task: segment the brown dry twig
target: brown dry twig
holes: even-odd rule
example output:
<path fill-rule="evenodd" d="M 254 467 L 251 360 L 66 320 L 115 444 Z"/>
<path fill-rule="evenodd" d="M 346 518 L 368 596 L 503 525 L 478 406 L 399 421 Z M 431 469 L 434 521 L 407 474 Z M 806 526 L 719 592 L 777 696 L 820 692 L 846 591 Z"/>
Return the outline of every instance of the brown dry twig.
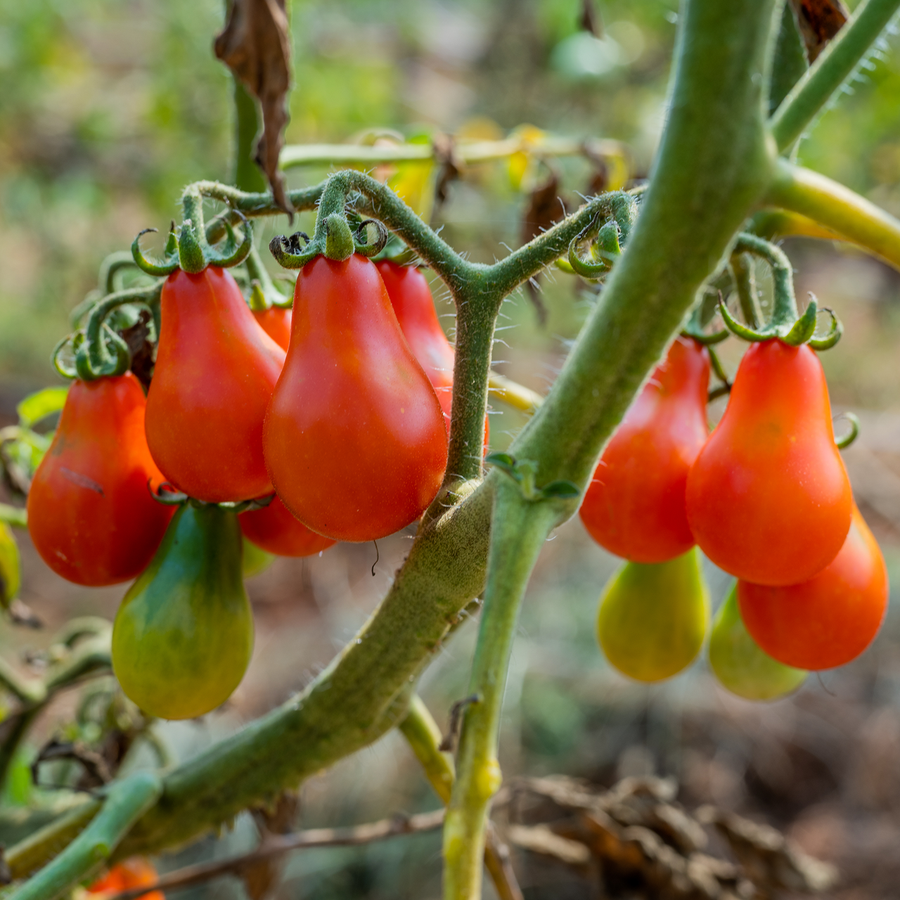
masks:
<path fill-rule="evenodd" d="M 254 851 L 228 859 L 188 866 L 165 875 L 154 884 L 121 892 L 112 896 L 107 900 L 133 900 L 155 890 L 169 890 L 185 887 L 228 874 L 240 876 L 246 869 L 272 857 L 298 849 L 361 845 L 397 836 L 434 830 L 443 825 L 444 809 L 406 817 L 400 816 L 350 828 L 312 829 L 290 834 L 271 835 Z"/>

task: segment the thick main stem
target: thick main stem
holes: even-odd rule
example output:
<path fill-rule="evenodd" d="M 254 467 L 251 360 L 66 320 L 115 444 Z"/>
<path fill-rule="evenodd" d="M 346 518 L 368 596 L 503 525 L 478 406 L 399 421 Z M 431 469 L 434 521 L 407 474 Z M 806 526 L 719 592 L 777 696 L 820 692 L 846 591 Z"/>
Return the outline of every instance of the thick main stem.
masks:
<path fill-rule="evenodd" d="M 469 692 L 474 699 L 465 709 L 458 756 L 457 776 L 444 824 L 444 900 L 475 900 L 480 897 L 486 822 L 491 799 L 501 785 L 501 773 L 497 756 L 500 716 L 510 654 L 521 602 L 535 562 L 550 530 L 561 516 L 557 505 L 549 501 L 527 501 L 518 485 L 506 476 L 497 486 L 495 501 L 484 603 Z"/>

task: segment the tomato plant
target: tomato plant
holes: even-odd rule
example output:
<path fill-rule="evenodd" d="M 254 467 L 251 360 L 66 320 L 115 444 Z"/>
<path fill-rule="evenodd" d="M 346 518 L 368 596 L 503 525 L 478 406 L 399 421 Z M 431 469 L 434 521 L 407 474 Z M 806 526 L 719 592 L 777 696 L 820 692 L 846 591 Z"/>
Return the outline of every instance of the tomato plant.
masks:
<path fill-rule="evenodd" d="M 591 536 L 609 552 L 637 563 L 662 563 L 687 552 L 695 543 L 685 513 L 685 491 L 688 471 L 708 436 L 706 407 L 710 368 L 707 350 L 690 337 L 676 337 L 664 362 L 657 366 L 601 456 L 580 508 L 581 519 Z"/>
<path fill-rule="evenodd" d="M 821 571 L 838 553 L 850 527 L 852 500 L 849 480 L 834 439 L 827 387 L 820 363 L 813 350 L 805 345 L 793 347 L 775 339 L 752 344 L 741 361 L 724 415 L 689 471 L 687 482 L 687 515 L 692 533 L 705 554 L 720 567 L 739 578 L 759 584 L 786 585 L 804 581 Z"/>
<path fill-rule="evenodd" d="M 259 327 L 231 275 L 223 269 L 210 265 L 196 275 L 177 269 L 164 283 L 160 307 L 162 325 L 154 375 L 147 398 L 146 431 L 151 454 L 168 480 L 187 495 L 207 502 L 238 501 L 265 495 L 273 489 L 263 460 L 262 431 L 266 407 L 284 362 L 284 351 Z"/>
<path fill-rule="evenodd" d="M 28 528 L 36 548 L 49 567 L 69 581 L 88 586 L 109 585 L 131 580 L 145 569 L 161 541 L 172 511 L 155 500 L 152 491 L 164 479 L 150 454 L 144 432 L 146 404 L 143 391 L 132 373 L 87 382 L 76 380 L 69 391 L 52 444 L 37 469 L 28 496 Z"/>
<path fill-rule="evenodd" d="M 355 255 L 338 263 L 322 256 L 304 266 L 296 283 L 292 343 L 266 416 L 264 436 L 265 459 L 276 490 L 286 507 L 312 530 L 335 540 L 367 541 L 393 533 L 418 518 L 437 493 L 446 466 L 447 438 L 441 408 L 430 382 L 402 336 L 378 270 L 371 262 Z"/>

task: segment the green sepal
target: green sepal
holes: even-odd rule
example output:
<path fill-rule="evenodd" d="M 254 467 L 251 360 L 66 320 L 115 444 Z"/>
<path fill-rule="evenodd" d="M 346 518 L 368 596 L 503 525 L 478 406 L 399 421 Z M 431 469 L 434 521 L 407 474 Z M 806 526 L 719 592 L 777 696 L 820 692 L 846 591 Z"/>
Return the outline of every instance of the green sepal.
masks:
<path fill-rule="evenodd" d="M 835 440 L 836 445 L 839 450 L 845 449 L 853 444 L 859 435 L 860 427 L 860 423 L 858 418 L 853 412 L 845 412 L 840 414 L 839 418 L 846 419 L 850 424 L 850 429 L 847 434 Z"/>
<path fill-rule="evenodd" d="M 148 228 L 141 231 L 134 239 L 131 249 L 133 258 L 139 269 L 149 275 L 159 277 L 166 277 L 174 272 L 179 266 L 177 260 L 172 260 L 170 255 L 167 251 L 165 262 L 154 262 L 144 256 L 140 248 L 140 239 L 144 234 L 158 232 L 156 228 Z M 170 242 L 174 236 L 174 232 L 170 232 Z"/>
<path fill-rule="evenodd" d="M 813 297 L 809 304 L 800 317 L 782 338 L 783 342 L 791 346 L 799 346 L 809 342 L 815 332 L 818 312 L 817 301 Z"/>
<path fill-rule="evenodd" d="M 841 338 L 843 334 L 843 324 L 833 310 L 827 307 L 823 307 L 819 311 L 828 313 L 831 319 L 830 331 L 820 338 L 811 337 L 807 343 L 814 349 L 820 351 L 826 350 L 835 346 Z"/>

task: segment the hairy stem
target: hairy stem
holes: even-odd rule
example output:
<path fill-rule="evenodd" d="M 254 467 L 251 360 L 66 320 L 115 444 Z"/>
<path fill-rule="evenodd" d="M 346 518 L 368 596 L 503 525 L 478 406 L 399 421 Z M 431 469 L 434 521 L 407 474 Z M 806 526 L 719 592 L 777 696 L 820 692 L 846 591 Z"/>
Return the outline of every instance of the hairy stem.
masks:
<path fill-rule="evenodd" d="M 779 151 L 787 150 L 801 135 L 854 71 L 890 22 L 900 6 L 900 0 L 863 0 L 850 19 L 793 88 L 773 115 L 769 124 Z"/>
<path fill-rule="evenodd" d="M 827 177 L 782 160 L 778 163 L 776 177 L 770 187 L 765 199 L 766 204 L 787 209 L 810 219 L 842 238 L 851 241 L 879 257 L 895 268 L 900 269 L 900 221 L 861 196 Z"/>
<path fill-rule="evenodd" d="M 481 896 L 481 879 L 487 817 L 491 799 L 501 785 L 501 775 L 497 754 L 501 706 L 506 684 L 508 664 L 520 606 L 534 564 L 550 530 L 560 517 L 560 511 L 552 501 L 527 501 L 516 483 L 507 477 L 501 480 L 496 490 L 484 603 L 470 686 L 474 701 L 465 708 L 458 757 L 458 771 L 444 825 L 444 900 L 472 900 Z"/>

